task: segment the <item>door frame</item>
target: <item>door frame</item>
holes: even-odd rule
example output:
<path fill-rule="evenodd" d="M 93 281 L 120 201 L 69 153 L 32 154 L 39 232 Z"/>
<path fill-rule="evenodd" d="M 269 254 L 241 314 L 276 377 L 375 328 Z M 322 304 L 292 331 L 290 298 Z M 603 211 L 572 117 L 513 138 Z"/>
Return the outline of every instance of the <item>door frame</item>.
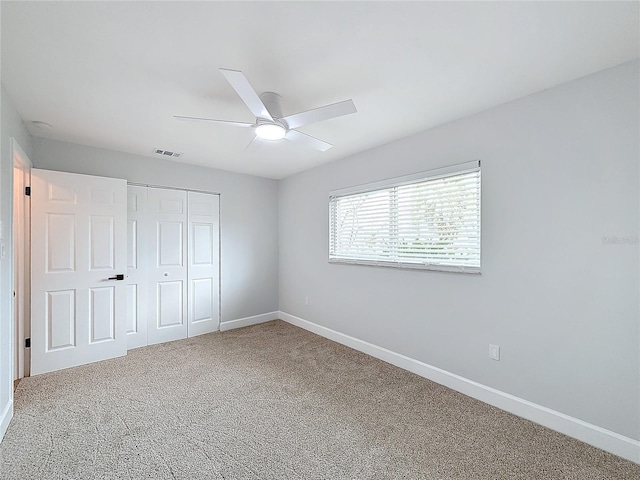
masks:
<path fill-rule="evenodd" d="M 30 218 L 31 214 L 30 205 L 30 197 L 25 194 L 24 187 L 30 187 L 30 175 L 32 163 L 15 138 L 11 137 L 11 144 L 13 161 L 12 170 L 12 228 L 11 245 L 13 274 L 12 275 L 12 310 L 13 328 L 12 343 L 14 351 L 11 356 L 13 361 L 12 370 L 14 381 L 30 375 L 30 349 L 25 348 L 25 339 L 30 337 Z M 16 171 L 22 172 L 23 178 L 17 178 Z M 16 199 L 22 199 L 21 205 L 16 205 Z"/>

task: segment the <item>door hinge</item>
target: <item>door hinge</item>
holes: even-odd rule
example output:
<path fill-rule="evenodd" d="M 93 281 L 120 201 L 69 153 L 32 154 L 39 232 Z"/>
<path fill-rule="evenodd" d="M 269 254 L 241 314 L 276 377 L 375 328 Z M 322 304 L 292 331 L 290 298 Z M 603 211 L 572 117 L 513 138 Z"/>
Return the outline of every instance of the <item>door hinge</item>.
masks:
<path fill-rule="evenodd" d="M 31 346 L 31 340 L 30 338 L 26 338 L 25 341 L 25 348 L 30 348 Z"/>
<path fill-rule="evenodd" d="M 25 194 L 26 196 L 30 196 L 31 194 L 31 188 L 32 187 L 29 186 L 25 187 Z"/>

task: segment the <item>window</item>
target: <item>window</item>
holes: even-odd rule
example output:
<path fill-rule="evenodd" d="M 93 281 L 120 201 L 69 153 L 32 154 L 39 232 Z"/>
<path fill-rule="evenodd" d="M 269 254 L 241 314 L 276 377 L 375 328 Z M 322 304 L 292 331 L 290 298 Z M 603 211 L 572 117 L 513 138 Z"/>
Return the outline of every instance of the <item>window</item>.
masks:
<path fill-rule="evenodd" d="M 481 178 L 479 160 L 470 163 L 331 193 L 329 201 L 330 219 L 329 260 L 333 262 L 478 273 L 480 269 Z"/>

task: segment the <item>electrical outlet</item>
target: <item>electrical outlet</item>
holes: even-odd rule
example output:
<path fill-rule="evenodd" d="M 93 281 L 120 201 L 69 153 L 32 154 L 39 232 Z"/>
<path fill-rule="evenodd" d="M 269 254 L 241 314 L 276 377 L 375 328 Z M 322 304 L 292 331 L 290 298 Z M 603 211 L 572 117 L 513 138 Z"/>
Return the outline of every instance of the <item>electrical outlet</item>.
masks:
<path fill-rule="evenodd" d="M 489 358 L 498 361 L 500 360 L 500 346 L 491 344 L 489 346 Z"/>
<path fill-rule="evenodd" d="M 305 296 L 305 306 L 309 306 L 309 296 Z"/>

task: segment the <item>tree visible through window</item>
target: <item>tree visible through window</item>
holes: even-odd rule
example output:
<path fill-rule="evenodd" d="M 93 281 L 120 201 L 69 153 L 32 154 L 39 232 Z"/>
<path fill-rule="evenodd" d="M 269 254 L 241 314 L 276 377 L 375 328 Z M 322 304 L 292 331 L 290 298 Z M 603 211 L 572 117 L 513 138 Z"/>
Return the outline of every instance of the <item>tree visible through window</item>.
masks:
<path fill-rule="evenodd" d="M 389 181 L 390 186 L 330 197 L 330 260 L 337 262 L 358 263 L 471 272 L 480 272 L 480 170 L 478 162 L 474 168 L 399 182 Z"/>

